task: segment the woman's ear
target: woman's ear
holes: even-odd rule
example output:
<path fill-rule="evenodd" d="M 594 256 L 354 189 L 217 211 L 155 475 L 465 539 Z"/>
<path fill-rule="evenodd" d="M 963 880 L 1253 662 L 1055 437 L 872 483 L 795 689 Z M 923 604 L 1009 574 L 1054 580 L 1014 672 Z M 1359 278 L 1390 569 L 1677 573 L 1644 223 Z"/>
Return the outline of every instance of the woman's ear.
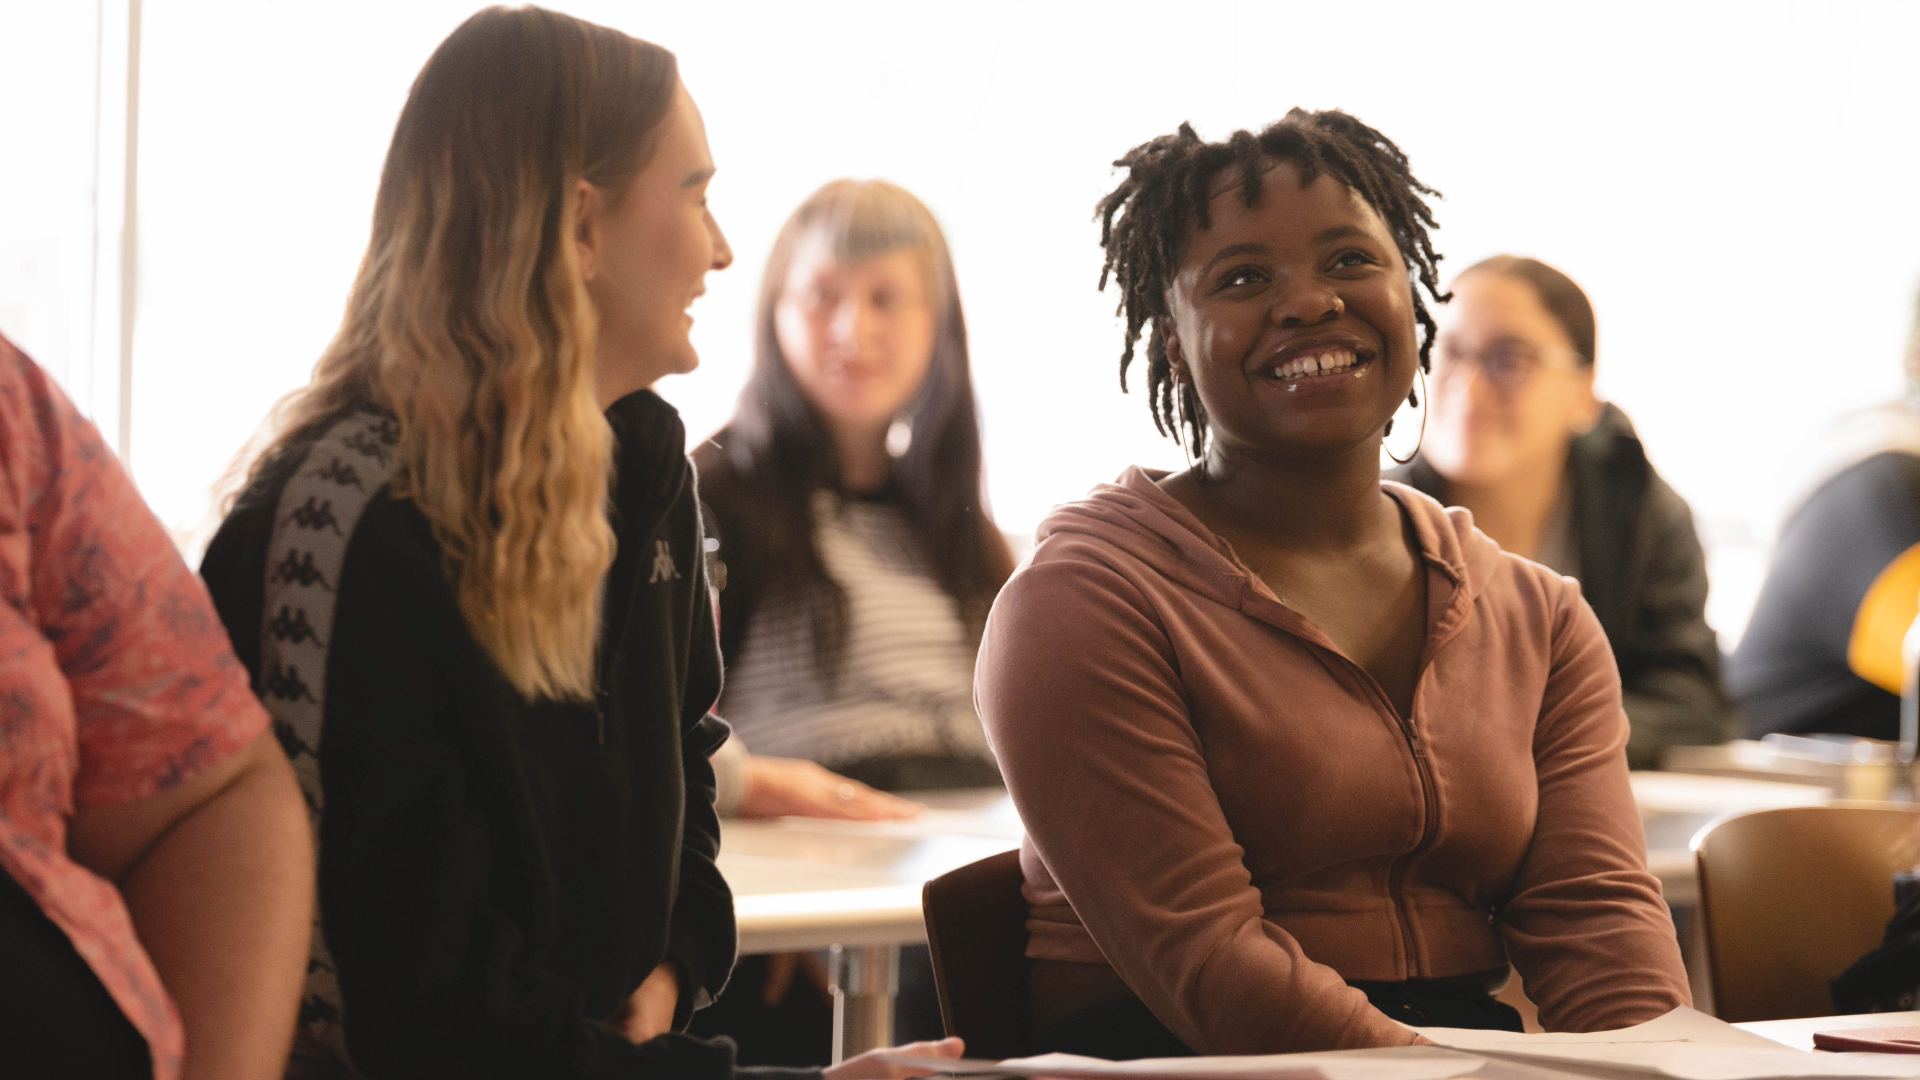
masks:
<path fill-rule="evenodd" d="M 1590 364 L 1585 367 L 1576 383 L 1577 401 L 1574 410 L 1574 432 L 1576 436 L 1591 430 L 1600 420 L 1604 407 L 1594 390 L 1594 367 Z"/>
<path fill-rule="evenodd" d="M 1177 333 L 1170 320 L 1158 323 L 1157 329 L 1164 343 L 1170 369 L 1170 374 L 1176 384 L 1188 382 L 1184 351 Z"/>
<path fill-rule="evenodd" d="M 583 281 L 590 283 L 595 279 L 604 232 L 602 217 L 605 205 L 597 188 L 583 178 L 578 181 L 575 192 L 574 237 L 576 255 Z"/>

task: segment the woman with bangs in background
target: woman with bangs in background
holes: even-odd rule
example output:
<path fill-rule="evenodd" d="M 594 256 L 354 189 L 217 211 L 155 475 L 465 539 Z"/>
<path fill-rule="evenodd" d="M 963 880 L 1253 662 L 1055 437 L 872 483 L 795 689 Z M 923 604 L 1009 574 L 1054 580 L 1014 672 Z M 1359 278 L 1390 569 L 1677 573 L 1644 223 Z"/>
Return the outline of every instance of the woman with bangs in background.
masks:
<path fill-rule="evenodd" d="M 664 48 L 536 7 L 477 13 L 440 44 L 414 84 L 393 136 L 377 196 L 371 241 L 340 330 L 306 386 L 280 405 L 277 434 L 209 549 L 202 572 L 293 757 L 320 834 L 319 909 L 293 1074 L 346 1077 L 727 1077 L 735 1073 L 732 1047 L 682 1034 L 690 1013 L 721 991 L 737 948 L 731 894 L 715 863 L 719 838 L 709 757 L 727 730 L 709 711 L 720 690 L 720 667 L 698 501 L 679 416 L 649 388 L 661 377 L 696 367 L 687 309 L 732 255 L 705 202 L 713 167 L 701 118 Z M 837 1080 L 904 1074 L 865 1055 L 827 1071 Z M 956 1056 L 955 1040 L 913 1049 Z"/>
<path fill-rule="evenodd" d="M 744 804 L 742 812 L 898 816 L 918 808 L 876 793 L 999 785 L 1000 779 L 973 704 L 972 676 L 979 635 L 992 600 L 1012 569 L 1012 554 L 984 505 L 980 440 L 963 312 L 947 243 L 931 212 L 909 192 L 887 182 L 842 180 L 825 185 L 793 213 L 776 239 L 762 280 L 755 327 L 755 365 L 732 421 L 694 454 L 726 571 L 719 604 L 728 682 L 719 708 L 737 734 L 718 757 L 723 803 Z M 749 998 L 816 1013 L 831 1011 L 816 964 L 801 962 L 813 977 L 795 981 L 790 957 L 762 973 L 757 959 L 719 1011 L 742 1010 L 722 1029 L 741 1038 L 747 1060 L 775 1021 Z M 940 1024 L 924 947 L 904 954 L 897 1038 L 934 1035 Z M 794 1048 L 766 1053 L 821 1053 L 814 1036 L 800 1034 Z"/>
<path fill-rule="evenodd" d="M 1632 728 L 1626 752 L 1632 768 L 1656 769 L 1669 746 L 1717 744 L 1732 736 L 1733 712 L 1721 684 L 1721 659 L 1716 635 L 1703 616 L 1708 589 L 1705 559 L 1687 503 L 1658 475 L 1625 412 L 1594 397 L 1596 326 L 1589 298 L 1570 278 L 1538 260 L 1503 255 L 1481 261 L 1458 275 L 1438 334 L 1424 447 L 1410 464 L 1387 474 L 1447 504 L 1471 510 L 1475 525 L 1507 550 L 1577 579 L 1606 633 L 1622 678 L 1624 705 Z"/>

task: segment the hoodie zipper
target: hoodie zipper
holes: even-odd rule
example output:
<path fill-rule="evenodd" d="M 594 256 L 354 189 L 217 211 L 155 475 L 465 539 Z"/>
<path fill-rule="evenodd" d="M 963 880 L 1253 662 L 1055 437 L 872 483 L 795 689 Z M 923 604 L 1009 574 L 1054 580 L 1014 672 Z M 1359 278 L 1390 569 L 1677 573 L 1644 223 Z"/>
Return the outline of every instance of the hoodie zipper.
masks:
<path fill-rule="evenodd" d="M 1405 878 L 1412 862 L 1425 853 L 1436 837 L 1438 810 L 1437 790 L 1429 757 L 1411 716 L 1402 717 L 1372 675 L 1354 665 L 1363 679 L 1373 690 L 1377 700 L 1396 723 L 1414 760 L 1423 802 L 1422 830 L 1415 845 L 1394 861 L 1389 874 L 1389 893 L 1396 910 L 1410 978 L 1422 977 L 1415 953 L 1413 923 L 1404 894 Z M 1416 678 L 1415 700 L 1418 693 L 1418 677 Z"/>

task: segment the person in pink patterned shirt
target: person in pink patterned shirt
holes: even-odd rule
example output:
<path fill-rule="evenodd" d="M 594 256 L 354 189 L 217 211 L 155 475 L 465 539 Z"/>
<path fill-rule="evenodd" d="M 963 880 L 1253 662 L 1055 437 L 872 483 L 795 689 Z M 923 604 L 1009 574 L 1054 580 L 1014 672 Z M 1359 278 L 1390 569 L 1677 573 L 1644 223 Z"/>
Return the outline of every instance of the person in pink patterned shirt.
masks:
<path fill-rule="evenodd" d="M 288 1052 L 307 953 L 314 853 L 297 784 L 200 580 L 186 566 L 101 437 L 37 365 L 0 337 L 0 869 L 0 1077 L 205 1078 L 278 1076 Z"/>

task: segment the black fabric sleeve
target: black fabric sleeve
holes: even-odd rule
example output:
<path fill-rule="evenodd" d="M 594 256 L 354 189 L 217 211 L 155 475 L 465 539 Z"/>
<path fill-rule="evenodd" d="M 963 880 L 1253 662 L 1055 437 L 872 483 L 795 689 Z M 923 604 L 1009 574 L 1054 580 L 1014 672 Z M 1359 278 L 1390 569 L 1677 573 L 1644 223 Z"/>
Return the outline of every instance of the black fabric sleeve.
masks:
<path fill-rule="evenodd" d="M 322 830 L 321 907 L 348 1008 L 348 1045 L 360 1072 L 370 1078 L 722 1078 L 735 1075 L 732 1046 L 673 1032 L 636 1046 L 607 1024 L 586 1015 L 584 990 L 533 958 L 507 909 L 518 898 L 490 894 L 489 865 L 538 838 L 497 832 L 478 809 L 479 794 L 511 783 L 511 778 L 476 775 L 455 739 L 462 722 L 443 672 L 472 670 L 454 650 L 473 648 L 468 637 L 446 632 L 457 611 L 443 585 L 430 537 L 397 537 L 374 520 L 377 503 L 356 533 L 342 577 L 329 664 L 328 728 L 322 750 L 326 801 Z"/>
<path fill-rule="evenodd" d="M 679 880 L 668 941 L 667 957 L 679 965 L 682 975 L 681 1000 L 675 1016 L 675 1029 L 684 1029 L 694 1011 L 711 1003 L 723 990 L 736 956 L 737 934 L 732 914 L 732 895 L 717 866 L 719 824 L 715 804 L 715 780 L 709 757 L 729 737 L 725 723 L 709 712 L 687 730 L 683 738 L 683 755 L 686 774 L 686 812 Z"/>
<path fill-rule="evenodd" d="M 737 936 L 731 891 L 717 865 L 721 831 L 716 806 L 716 777 L 710 759 L 731 734 L 727 724 L 711 712 L 721 689 L 722 665 L 716 625 L 715 597 L 704 552 L 706 528 L 695 479 L 689 470 L 687 499 L 692 505 L 693 551 L 703 553 L 692 559 L 690 623 L 688 627 L 680 744 L 685 798 L 678 879 L 667 944 L 667 957 L 681 968 L 681 997 L 674 1020 L 676 1030 L 685 1028 L 695 1010 L 709 1004 L 721 994 L 736 959 Z"/>
<path fill-rule="evenodd" d="M 1650 476 L 1641 524 L 1641 554 L 1634 630 L 1619 651 L 1624 703 L 1631 727 L 1627 753 L 1631 769 L 1656 769 L 1666 747 L 1717 744 L 1733 736 L 1733 713 L 1721 685 L 1721 659 L 1715 633 L 1703 618 L 1708 586 L 1704 554 L 1687 503 L 1657 475 Z"/>
<path fill-rule="evenodd" d="M 270 505 L 242 505 L 230 513 L 204 552 L 200 572 L 227 631 L 236 656 L 247 668 L 257 690 L 259 678 L 267 552 L 274 508 Z"/>

